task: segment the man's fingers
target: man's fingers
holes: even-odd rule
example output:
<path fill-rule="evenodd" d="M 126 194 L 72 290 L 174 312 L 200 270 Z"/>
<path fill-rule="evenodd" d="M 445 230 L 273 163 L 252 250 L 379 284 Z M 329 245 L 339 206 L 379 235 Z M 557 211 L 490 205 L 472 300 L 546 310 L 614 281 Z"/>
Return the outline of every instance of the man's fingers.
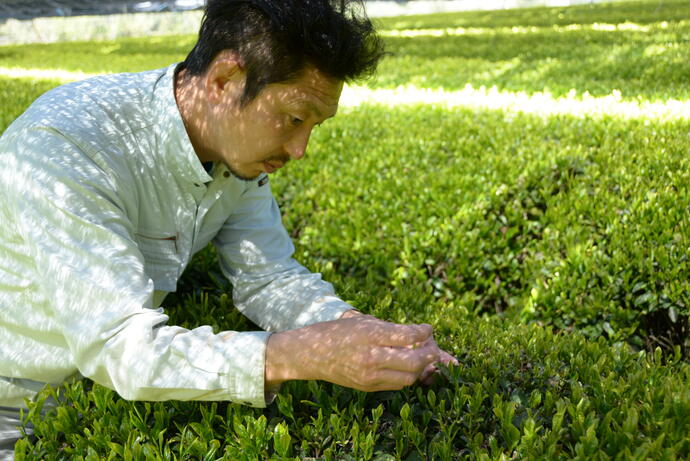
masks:
<path fill-rule="evenodd" d="M 432 337 L 433 333 L 433 329 L 431 325 L 427 324 L 421 324 L 419 325 L 415 325 L 416 329 L 416 335 L 415 342 L 423 342 Z"/>
<path fill-rule="evenodd" d="M 359 389 L 367 392 L 391 390 L 399 390 L 407 386 L 411 386 L 418 378 L 418 374 L 414 373 L 388 369 L 381 369 L 368 375 L 359 387 Z"/>
<path fill-rule="evenodd" d="M 419 374 L 428 365 L 439 361 L 442 353 L 435 343 L 429 343 L 414 349 L 403 347 L 379 347 L 373 350 L 371 354 L 372 365 L 378 368 L 383 368 Z"/>
<path fill-rule="evenodd" d="M 434 364 L 427 366 L 420 376 L 418 381 L 425 385 L 429 385 L 432 384 L 436 374 L 438 374 L 438 370 Z"/>
<path fill-rule="evenodd" d="M 458 366 L 459 362 L 457 358 L 442 350 L 440 356 L 440 362 L 447 366 L 448 365 L 452 363 L 453 365 Z"/>
<path fill-rule="evenodd" d="M 424 342 L 432 335 L 433 331 L 432 327 L 428 324 L 414 325 L 406 325 L 387 323 L 379 329 L 375 328 L 370 332 L 372 336 L 372 341 L 382 346 L 402 347 Z"/>

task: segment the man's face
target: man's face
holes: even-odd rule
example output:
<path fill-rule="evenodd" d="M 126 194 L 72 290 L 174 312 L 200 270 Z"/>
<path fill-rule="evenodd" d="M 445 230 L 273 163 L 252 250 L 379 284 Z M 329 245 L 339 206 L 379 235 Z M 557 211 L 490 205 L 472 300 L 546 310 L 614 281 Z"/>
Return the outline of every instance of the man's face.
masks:
<path fill-rule="evenodd" d="M 343 85 L 342 81 L 331 79 L 312 67 L 308 67 L 300 78 L 293 82 L 267 85 L 251 103 L 242 108 L 238 102 L 243 90 L 243 84 L 228 87 L 221 98 L 221 103 L 215 106 L 211 120 L 215 126 L 208 131 L 210 138 L 204 141 L 208 150 L 206 160 L 223 161 L 237 177 L 246 180 L 254 179 L 262 173 L 272 173 L 292 159 L 301 159 L 305 154 L 310 134 L 315 126 L 335 115 Z"/>

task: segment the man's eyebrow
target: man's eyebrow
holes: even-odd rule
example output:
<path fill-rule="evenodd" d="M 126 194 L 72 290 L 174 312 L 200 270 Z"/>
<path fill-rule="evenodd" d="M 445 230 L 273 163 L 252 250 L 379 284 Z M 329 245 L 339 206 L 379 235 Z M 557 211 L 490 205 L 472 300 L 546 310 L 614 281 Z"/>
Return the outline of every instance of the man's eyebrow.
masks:
<path fill-rule="evenodd" d="M 313 101 L 307 99 L 303 99 L 298 102 L 296 102 L 295 107 L 301 107 L 305 108 L 314 114 L 318 118 L 323 118 L 324 116 L 320 109 L 318 107 Z M 337 111 L 338 105 L 335 103 L 336 113 Z M 327 118 L 331 118 L 330 114 Z"/>
<path fill-rule="evenodd" d="M 305 101 L 305 104 L 309 110 L 310 109 L 318 118 L 321 118 L 323 116 L 322 114 L 316 105 L 309 101 Z"/>

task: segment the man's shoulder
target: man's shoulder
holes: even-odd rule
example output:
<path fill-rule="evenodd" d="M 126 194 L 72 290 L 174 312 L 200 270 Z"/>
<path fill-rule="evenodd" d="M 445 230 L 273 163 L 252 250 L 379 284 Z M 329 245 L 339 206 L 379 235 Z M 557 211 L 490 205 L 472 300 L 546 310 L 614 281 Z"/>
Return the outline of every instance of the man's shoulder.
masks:
<path fill-rule="evenodd" d="M 28 128 L 37 126 L 54 128 L 62 132 L 76 132 L 101 133 L 106 136 L 131 131 L 152 124 L 151 109 L 155 106 L 156 84 L 166 76 L 166 68 L 142 72 L 101 75 L 61 85 L 43 94 L 18 118 L 11 128 Z"/>
<path fill-rule="evenodd" d="M 51 159 L 66 163 L 71 155 L 59 149 L 64 143 L 79 152 L 79 159 L 89 158 L 105 171 L 125 171 L 127 161 L 124 154 L 135 149 L 137 145 L 131 134 L 154 123 L 150 113 L 155 104 L 154 97 L 156 82 L 166 75 L 166 69 L 138 73 L 105 75 L 70 83 L 57 87 L 41 96 L 5 132 L 0 139 L 0 164 L 10 162 L 12 157 L 20 156 L 23 162 L 38 167 Z M 31 161 L 32 154 L 36 157 Z"/>

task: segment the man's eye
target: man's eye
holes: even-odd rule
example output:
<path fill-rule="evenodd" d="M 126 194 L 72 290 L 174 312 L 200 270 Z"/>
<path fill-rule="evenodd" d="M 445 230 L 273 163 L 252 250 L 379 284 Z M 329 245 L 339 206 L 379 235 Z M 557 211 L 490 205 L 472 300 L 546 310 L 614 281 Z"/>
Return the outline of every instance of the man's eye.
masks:
<path fill-rule="evenodd" d="M 296 126 L 302 124 L 303 122 L 303 120 L 297 117 L 291 117 L 291 123 Z"/>

